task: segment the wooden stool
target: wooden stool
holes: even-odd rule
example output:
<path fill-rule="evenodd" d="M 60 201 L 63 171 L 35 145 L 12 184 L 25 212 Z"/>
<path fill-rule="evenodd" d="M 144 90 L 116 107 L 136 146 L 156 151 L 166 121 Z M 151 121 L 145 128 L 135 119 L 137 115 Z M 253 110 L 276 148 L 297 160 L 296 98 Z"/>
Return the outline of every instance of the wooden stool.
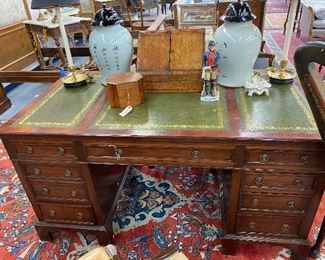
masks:
<path fill-rule="evenodd" d="M 107 84 L 107 92 L 110 103 L 111 106 L 121 108 L 127 107 L 129 105 L 133 106 L 141 104 L 144 100 L 144 93 L 143 78 L 141 73 L 131 72 L 124 73 L 114 74 L 108 77 Z"/>

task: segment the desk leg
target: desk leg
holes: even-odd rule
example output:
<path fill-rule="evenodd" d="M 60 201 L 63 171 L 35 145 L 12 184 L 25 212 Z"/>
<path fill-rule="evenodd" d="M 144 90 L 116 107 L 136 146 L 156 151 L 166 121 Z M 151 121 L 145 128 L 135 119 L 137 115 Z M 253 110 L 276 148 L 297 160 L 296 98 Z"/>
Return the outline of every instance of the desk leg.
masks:
<path fill-rule="evenodd" d="M 55 45 L 57 46 L 58 53 L 62 63 L 62 66 L 66 68 L 68 65 L 65 55 L 61 46 L 60 39 L 60 35 L 59 31 L 54 31 L 51 35 L 51 36 L 54 40 L 55 41 Z"/>

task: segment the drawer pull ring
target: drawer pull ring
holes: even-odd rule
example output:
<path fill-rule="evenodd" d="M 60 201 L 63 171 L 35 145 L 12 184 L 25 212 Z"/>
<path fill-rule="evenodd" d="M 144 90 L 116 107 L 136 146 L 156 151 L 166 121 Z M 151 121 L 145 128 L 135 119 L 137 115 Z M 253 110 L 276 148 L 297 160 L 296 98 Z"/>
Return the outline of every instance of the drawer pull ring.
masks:
<path fill-rule="evenodd" d="M 49 189 L 45 188 L 43 188 L 42 191 L 43 194 L 46 195 L 49 193 Z"/>
<path fill-rule="evenodd" d="M 78 212 L 77 215 L 77 219 L 82 220 L 84 218 L 84 214 L 80 212 Z"/>
<path fill-rule="evenodd" d="M 305 155 L 304 155 L 300 157 L 299 160 L 301 163 L 305 164 L 309 163 L 309 156 Z"/>
<path fill-rule="evenodd" d="M 303 181 L 300 179 L 295 179 L 293 182 L 294 185 L 297 186 L 301 187 L 303 185 Z"/>
<path fill-rule="evenodd" d="M 256 198 L 252 199 L 252 205 L 253 207 L 257 207 L 260 203 L 260 200 Z"/>
<path fill-rule="evenodd" d="M 249 222 L 249 228 L 251 229 L 255 229 L 256 227 L 256 223 L 254 222 Z"/>
<path fill-rule="evenodd" d="M 56 214 L 57 213 L 53 210 L 49 210 L 49 216 L 54 217 Z"/>
<path fill-rule="evenodd" d="M 30 146 L 26 146 L 25 148 L 25 152 L 28 154 L 32 154 L 33 152 L 33 148 Z"/>
<path fill-rule="evenodd" d="M 67 177 L 71 177 L 72 173 L 71 170 L 67 169 L 66 169 L 64 174 L 66 178 Z"/>
<path fill-rule="evenodd" d="M 112 147 L 114 149 L 115 155 L 117 158 L 117 160 L 121 158 L 124 154 L 124 151 L 116 146 L 117 145 L 109 145 L 109 147 Z"/>
<path fill-rule="evenodd" d="M 260 176 L 256 177 L 254 180 L 255 184 L 259 186 L 263 184 L 264 180 L 264 178 Z"/>
<path fill-rule="evenodd" d="M 33 172 L 33 175 L 37 176 L 41 174 L 41 170 L 37 168 L 35 168 Z"/>
<path fill-rule="evenodd" d="M 59 154 L 59 155 L 63 156 L 65 153 L 65 149 L 62 147 L 58 147 L 57 150 Z"/>
<path fill-rule="evenodd" d="M 200 153 L 199 150 L 193 150 L 192 153 L 192 158 L 194 159 L 198 159 L 200 157 Z"/>
<path fill-rule="evenodd" d="M 290 230 L 290 225 L 288 224 L 283 224 L 281 228 L 282 228 L 282 231 L 287 232 Z"/>
<path fill-rule="evenodd" d="M 295 208 L 295 202 L 293 201 L 288 201 L 287 206 L 288 204 L 288 208 Z"/>
<path fill-rule="evenodd" d="M 269 162 L 269 158 L 267 154 L 261 154 L 259 158 L 259 161 L 262 163 L 268 163 Z"/>
<path fill-rule="evenodd" d="M 71 195 L 72 197 L 76 197 L 78 193 L 76 190 L 72 190 L 71 193 Z"/>

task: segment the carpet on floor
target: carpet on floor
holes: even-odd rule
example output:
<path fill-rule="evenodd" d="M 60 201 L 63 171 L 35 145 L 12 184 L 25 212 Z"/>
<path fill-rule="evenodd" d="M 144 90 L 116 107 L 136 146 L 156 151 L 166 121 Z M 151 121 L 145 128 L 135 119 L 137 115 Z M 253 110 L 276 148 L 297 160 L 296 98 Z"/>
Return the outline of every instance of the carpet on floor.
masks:
<path fill-rule="evenodd" d="M 290 0 L 267 0 L 266 11 L 266 13 L 287 13 L 289 6 Z"/>
<path fill-rule="evenodd" d="M 289 259 L 290 251 L 281 247 L 262 244 L 249 244 L 239 246 L 236 256 L 222 256 L 220 239 L 223 234 L 220 207 L 220 174 L 211 172 L 207 169 L 201 169 L 185 167 L 143 167 L 133 168 L 129 174 L 117 207 L 117 211 L 114 218 L 115 244 L 122 259 L 151 259 L 154 254 L 169 246 L 174 245 L 186 254 L 189 259 L 236 259 L 240 260 L 269 259 Z M 54 242 L 40 241 L 33 225 L 36 221 L 36 217 L 25 192 L 2 144 L 0 145 L 0 259 L 6 260 L 35 259 L 76 259 L 90 250 L 98 246 L 97 240 L 92 235 L 66 230 L 54 233 Z M 325 197 L 322 202 L 310 233 L 310 240 L 315 240 L 324 213 Z M 322 253 L 325 258 L 324 247 Z"/>

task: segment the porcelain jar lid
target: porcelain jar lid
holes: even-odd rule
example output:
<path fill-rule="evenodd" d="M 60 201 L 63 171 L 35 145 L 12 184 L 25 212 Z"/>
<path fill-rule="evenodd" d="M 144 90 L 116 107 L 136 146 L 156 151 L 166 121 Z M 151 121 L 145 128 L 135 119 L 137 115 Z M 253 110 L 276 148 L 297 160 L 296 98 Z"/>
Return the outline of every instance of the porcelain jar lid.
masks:
<path fill-rule="evenodd" d="M 251 21 L 256 18 L 256 16 L 252 14 L 250 7 L 246 2 L 241 2 L 243 1 L 238 0 L 238 2 L 233 3 L 229 4 L 229 5 L 226 10 L 224 15 L 223 15 L 219 18 L 224 21 L 235 22 L 246 22 Z"/>
<path fill-rule="evenodd" d="M 103 5 L 103 8 L 97 11 L 95 15 L 94 21 L 92 23 L 93 26 L 111 26 L 113 25 L 122 23 L 123 21 L 118 15 L 114 9 L 110 7 L 106 7 L 106 5 Z"/>

